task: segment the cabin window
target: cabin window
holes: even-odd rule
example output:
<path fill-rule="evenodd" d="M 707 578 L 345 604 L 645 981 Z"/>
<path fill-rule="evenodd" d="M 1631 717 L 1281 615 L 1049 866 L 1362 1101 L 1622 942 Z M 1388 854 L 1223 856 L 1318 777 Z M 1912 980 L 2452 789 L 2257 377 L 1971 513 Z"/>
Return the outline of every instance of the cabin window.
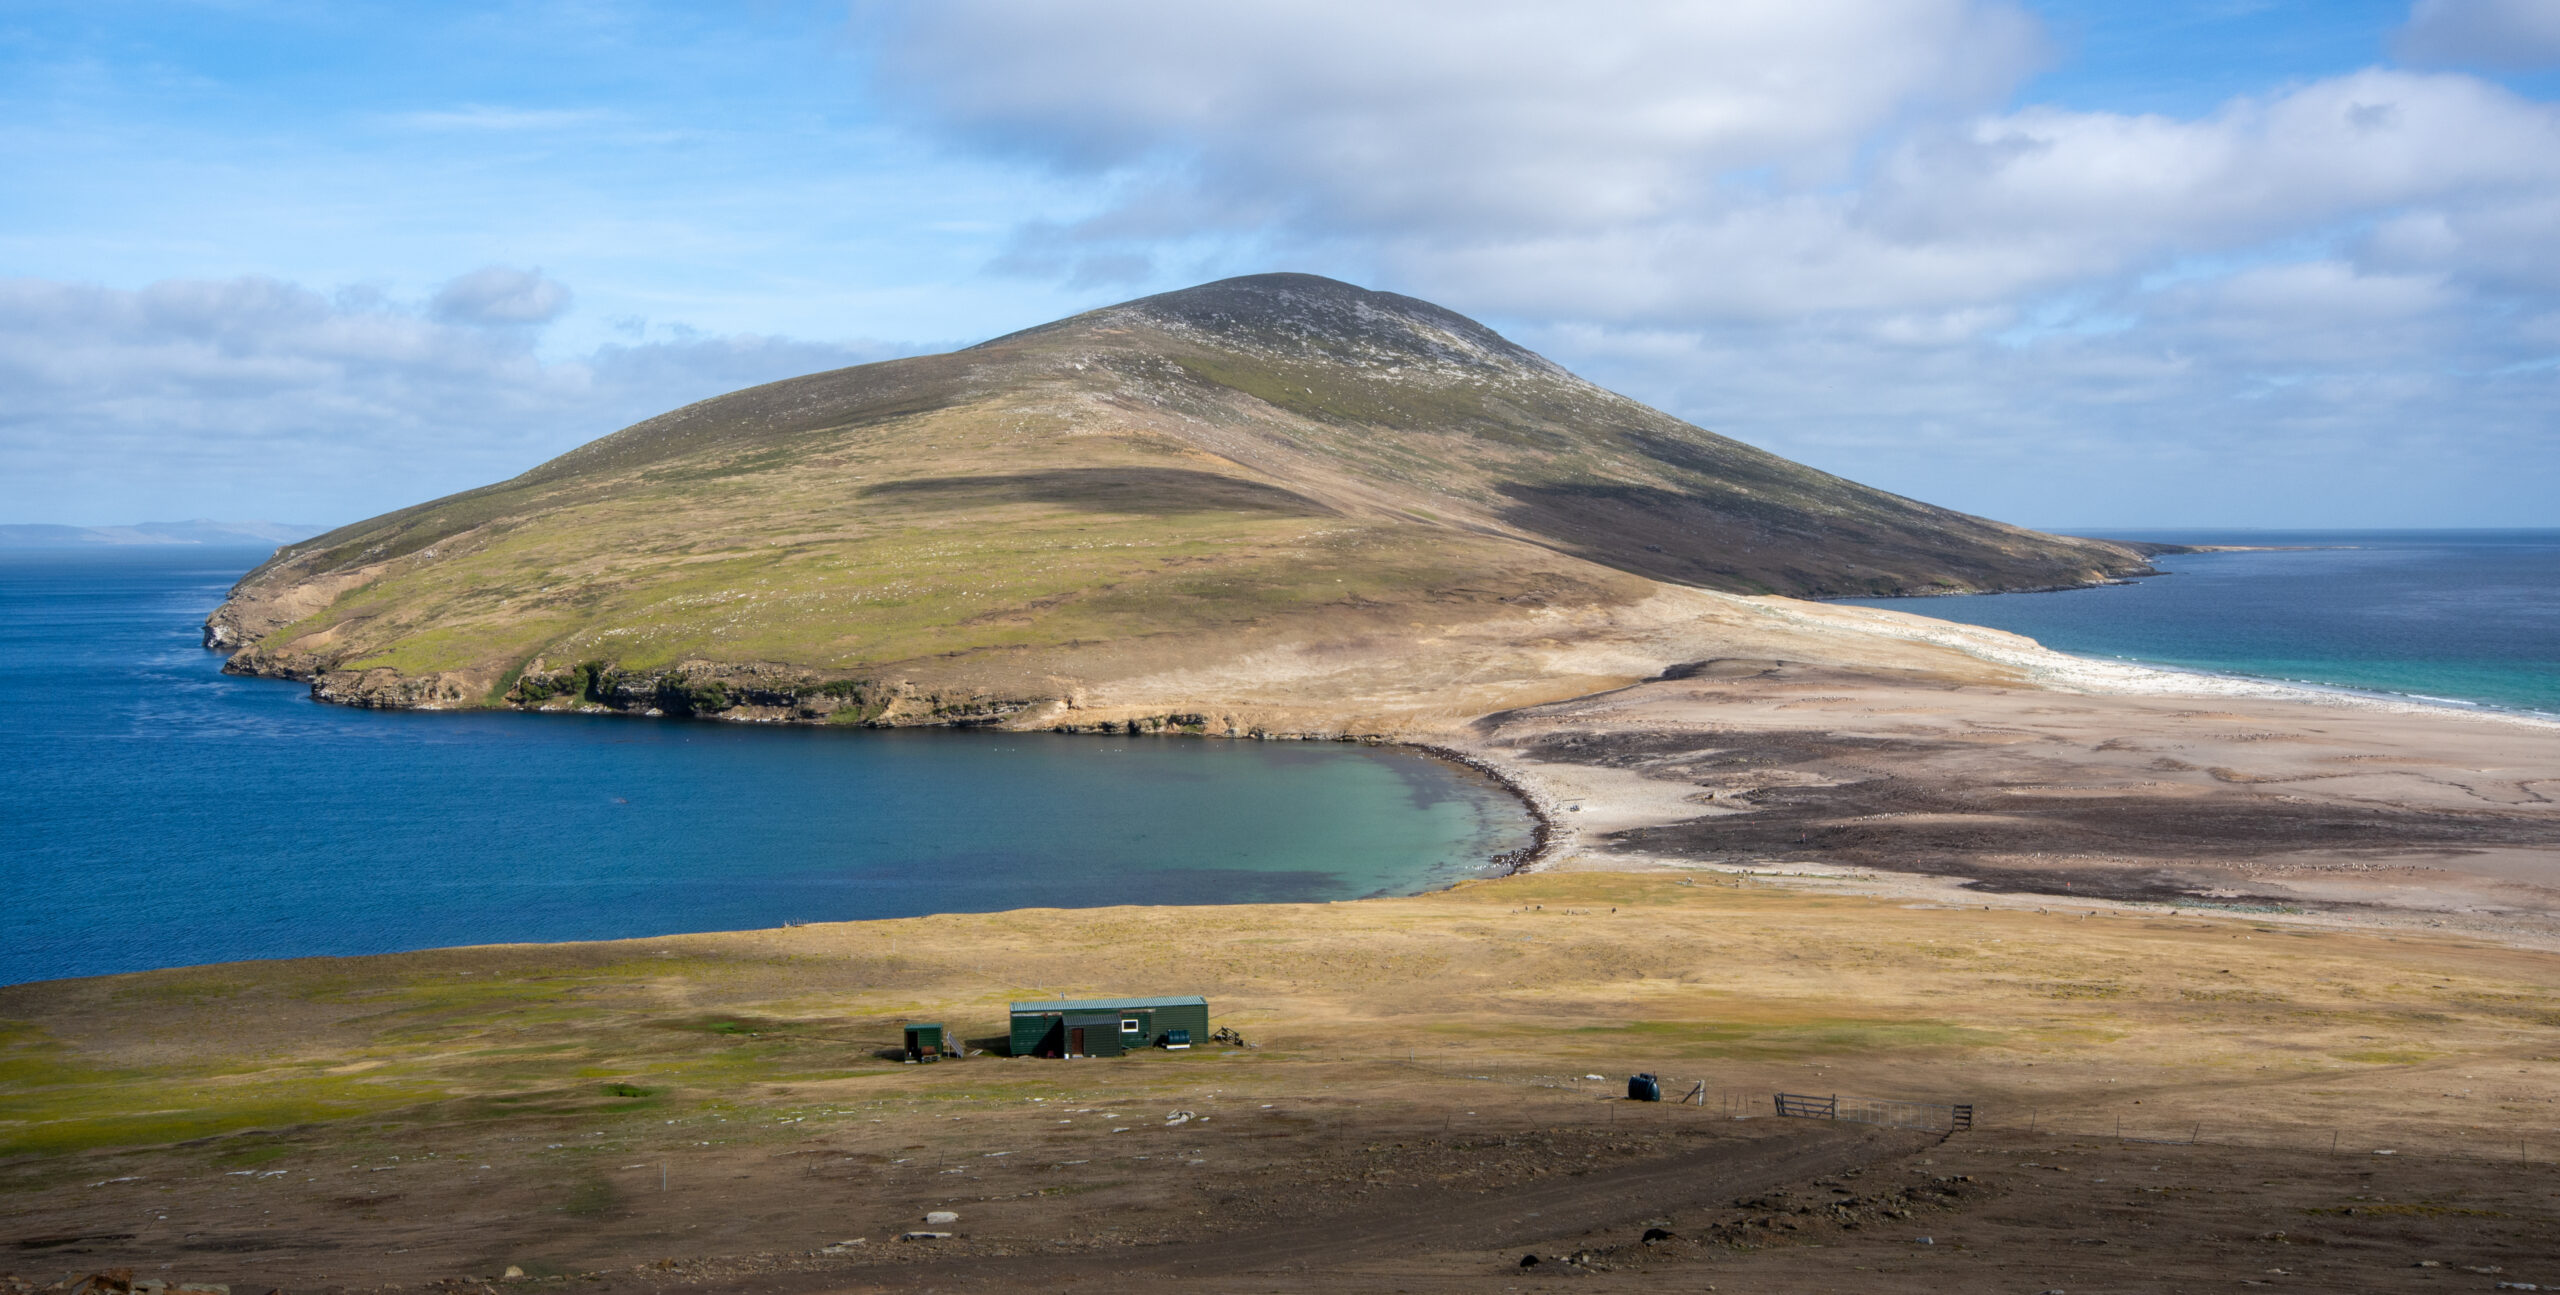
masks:
<path fill-rule="evenodd" d="M 1141 1027 L 1139 1019 L 1134 1017 L 1123 1017 L 1120 1023 L 1121 1032 L 1125 1034 L 1133 1034 L 1139 1032 Z"/>

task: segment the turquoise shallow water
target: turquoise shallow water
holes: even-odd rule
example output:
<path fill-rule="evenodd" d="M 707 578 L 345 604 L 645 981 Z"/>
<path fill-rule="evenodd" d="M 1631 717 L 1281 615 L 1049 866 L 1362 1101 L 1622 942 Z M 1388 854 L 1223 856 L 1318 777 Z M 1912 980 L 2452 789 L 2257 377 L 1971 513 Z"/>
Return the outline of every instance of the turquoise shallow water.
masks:
<path fill-rule="evenodd" d="M 1471 773 L 1412 753 L 1342 745 L 916 731 L 874 732 L 515 714 L 374 713 L 315 705 L 299 685 L 225 677 L 196 640 L 201 618 L 261 552 L 0 552 L 0 983 L 246 958 L 361 953 L 468 943 L 588 939 L 1012 907 L 1326 900 L 1431 889 L 1485 871 L 1491 855 L 1527 844 L 1533 825 L 1513 798 Z"/>
<path fill-rule="evenodd" d="M 1844 600 L 2022 633 L 2060 651 L 2560 716 L 2560 530 L 2468 531 L 2113 531 L 2109 537 L 2186 544 L 2303 546 L 2289 551 L 2164 555 L 2155 563 L 2170 574 L 2116 586 L 2052 593 L 1913 599 Z"/>

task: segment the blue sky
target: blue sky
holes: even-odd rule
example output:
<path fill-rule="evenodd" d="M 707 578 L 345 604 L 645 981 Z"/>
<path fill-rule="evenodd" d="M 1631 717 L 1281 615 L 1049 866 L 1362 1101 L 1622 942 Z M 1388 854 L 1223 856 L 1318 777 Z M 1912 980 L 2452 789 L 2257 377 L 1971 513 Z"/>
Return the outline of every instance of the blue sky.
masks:
<path fill-rule="evenodd" d="M 0 10 L 0 489 L 0 520 L 105 523 L 194 515 L 335 523 L 501 477 L 648 414 L 757 380 L 964 343 L 1096 305 L 1227 274 L 1297 268 L 1427 297 L 1486 320 L 1595 379 L 1729 435 L 1929 501 L 2038 525 L 2560 525 L 2560 0 L 2204 4 L 1867 0 L 1603 5 L 1026 3 L 654 5 L 119 4 Z"/>

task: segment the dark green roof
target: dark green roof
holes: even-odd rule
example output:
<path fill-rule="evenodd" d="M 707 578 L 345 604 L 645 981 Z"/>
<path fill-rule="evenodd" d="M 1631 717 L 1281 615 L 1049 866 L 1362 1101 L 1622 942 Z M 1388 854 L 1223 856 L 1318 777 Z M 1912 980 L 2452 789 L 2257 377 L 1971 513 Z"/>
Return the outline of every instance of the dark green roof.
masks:
<path fill-rule="evenodd" d="M 1035 1014 L 1068 1011 L 1109 1011 L 1131 1009 L 1146 1009 L 1185 1006 L 1206 1006 L 1205 997 L 1195 995 L 1079 1000 L 1041 1000 L 1019 1001 L 1009 1004 L 1013 1014 Z"/>

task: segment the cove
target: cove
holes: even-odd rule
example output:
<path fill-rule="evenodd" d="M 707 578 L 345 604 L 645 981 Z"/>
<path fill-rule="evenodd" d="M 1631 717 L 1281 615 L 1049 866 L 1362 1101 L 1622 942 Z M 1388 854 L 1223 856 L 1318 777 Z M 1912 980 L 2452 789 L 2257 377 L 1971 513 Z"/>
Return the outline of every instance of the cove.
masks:
<path fill-rule="evenodd" d="M 1535 827 L 1515 798 L 1477 774 L 1414 752 L 1352 745 L 909 730 L 867 731 L 504 713 L 362 712 L 315 704 L 298 685 L 228 677 L 197 643 L 197 625 L 259 551 L 0 552 L 0 964 L 0 983 L 256 958 L 369 953 L 460 944 L 581 940 L 1022 907 L 1322 901 L 1428 890 L 1487 872 L 1491 856 L 1529 844 Z"/>

